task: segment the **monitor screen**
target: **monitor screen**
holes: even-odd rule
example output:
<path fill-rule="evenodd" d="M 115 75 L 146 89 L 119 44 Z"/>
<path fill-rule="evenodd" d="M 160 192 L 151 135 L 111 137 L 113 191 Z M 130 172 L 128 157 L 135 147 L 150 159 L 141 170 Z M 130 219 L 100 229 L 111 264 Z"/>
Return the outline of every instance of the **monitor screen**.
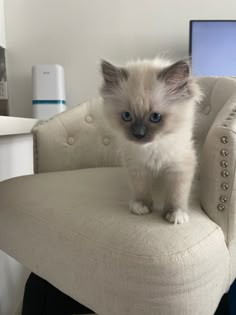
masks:
<path fill-rule="evenodd" d="M 236 21 L 202 21 L 190 21 L 190 54 L 192 58 L 192 70 L 194 75 L 199 76 L 236 76 Z"/>

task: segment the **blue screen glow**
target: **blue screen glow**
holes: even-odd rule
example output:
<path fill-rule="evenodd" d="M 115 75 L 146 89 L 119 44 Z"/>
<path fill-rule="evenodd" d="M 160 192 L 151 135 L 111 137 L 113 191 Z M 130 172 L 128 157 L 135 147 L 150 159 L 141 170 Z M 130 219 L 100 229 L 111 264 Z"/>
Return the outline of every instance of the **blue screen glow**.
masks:
<path fill-rule="evenodd" d="M 236 76 L 236 21 L 193 21 L 192 24 L 191 44 L 192 48 L 192 70 L 194 75 L 199 76 Z"/>

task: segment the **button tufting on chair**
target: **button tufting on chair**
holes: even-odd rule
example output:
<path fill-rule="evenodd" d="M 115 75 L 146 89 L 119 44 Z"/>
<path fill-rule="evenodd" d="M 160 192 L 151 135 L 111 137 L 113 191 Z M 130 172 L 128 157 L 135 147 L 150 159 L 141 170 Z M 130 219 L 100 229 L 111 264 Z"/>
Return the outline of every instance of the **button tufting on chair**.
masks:
<path fill-rule="evenodd" d="M 103 140 L 103 144 L 105 145 L 109 145 L 111 141 L 108 137 L 104 137 Z"/>
<path fill-rule="evenodd" d="M 68 144 L 73 145 L 75 141 L 76 140 L 72 137 L 68 137 L 67 142 Z"/>
<path fill-rule="evenodd" d="M 91 115 L 87 115 L 85 118 L 85 121 L 88 123 L 92 123 L 93 121 L 93 117 Z"/>

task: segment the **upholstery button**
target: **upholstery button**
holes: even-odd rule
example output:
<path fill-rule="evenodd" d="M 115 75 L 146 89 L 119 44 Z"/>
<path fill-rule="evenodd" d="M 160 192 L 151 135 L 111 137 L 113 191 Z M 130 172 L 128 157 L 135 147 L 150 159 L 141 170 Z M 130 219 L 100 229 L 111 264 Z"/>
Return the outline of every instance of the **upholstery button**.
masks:
<path fill-rule="evenodd" d="M 73 137 L 68 137 L 67 142 L 68 144 L 73 145 L 75 140 L 74 139 Z"/>
<path fill-rule="evenodd" d="M 225 207 L 223 204 L 218 204 L 217 209 L 220 211 L 224 211 Z"/>
<path fill-rule="evenodd" d="M 222 196 L 221 195 L 219 199 L 221 203 L 226 203 L 227 201 L 227 197 L 223 195 Z"/>
<path fill-rule="evenodd" d="M 92 123 L 93 121 L 93 117 L 91 115 L 87 115 L 85 118 L 85 121 L 88 123 Z"/>
<path fill-rule="evenodd" d="M 227 136 L 223 136 L 222 138 L 221 136 L 221 142 L 225 144 L 229 142 L 229 140 Z"/>
<path fill-rule="evenodd" d="M 108 137 L 104 137 L 106 138 L 103 138 L 103 144 L 106 145 L 110 144 L 111 141 L 110 140 Z"/>
<path fill-rule="evenodd" d="M 224 149 L 223 148 L 220 152 L 222 156 L 227 156 L 228 154 L 228 150 Z"/>
<path fill-rule="evenodd" d="M 229 184 L 224 182 L 224 184 L 223 182 L 221 186 L 223 190 L 228 190 L 229 186 Z"/>

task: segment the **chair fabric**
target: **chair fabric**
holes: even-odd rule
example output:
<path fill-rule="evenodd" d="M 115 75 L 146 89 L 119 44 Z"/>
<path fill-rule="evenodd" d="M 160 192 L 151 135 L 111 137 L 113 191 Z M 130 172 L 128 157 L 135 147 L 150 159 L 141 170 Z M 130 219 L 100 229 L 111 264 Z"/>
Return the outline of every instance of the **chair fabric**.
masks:
<path fill-rule="evenodd" d="M 131 214 L 128 209 L 129 192 L 126 172 L 121 168 L 109 167 L 111 168 L 94 168 L 71 171 L 46 173 L 12 179 L 0 184 L 1 211 L 0 216 L 0 245 L 7 253 L 16 258 L 34 272 L 67 294 L 100 314 L 108 315 L 133 314 L 147 314 L 151 315 L 162 314 L 188 315 L 213 314 L 223 293 L 227 291 L 229 284 L 229 254 L 221 228 L 212 221 L 208 217 L 199 207 L 198 198 L 194 199 L 191 208 L 191 221 L 186 225 L 172 225 L 165 221 L 158 212 L 145 216 L 136 216 Z M 210 291 L 210 296 L 207 302 L 205 300 Z"/>
<path fill-rule="evenodd" d="M 77 106 L 39 125 L 33 130 L 34 142 L 35 175 L 16 178 L 0 183 L 0 248 L 20 261 L 35 273 L 47 280 L 59 289 L 94 310 L 100 315 L 196 315 L 213 315 L 221 297 L 228 289 L 236 275 L 235 186 L 235 163 L 236 145 L 235 141 L 236 118 L 236 80 L 232 78 L 207 77 L 198 79 L 205 97 L 197 109 L 194 136 L 198 153 L 199 163 L 191 200 L 191 221 L 187 224 L 175 226 L 165 221 L 158 212 L 139 217 L 130 214 L 127 206 L 129 195 L 128 179 L 125 170 L 120 167 L 122 158 L 115 134 L 107 124 L 102 114 L 102 100 L 98 99 Z"/>

